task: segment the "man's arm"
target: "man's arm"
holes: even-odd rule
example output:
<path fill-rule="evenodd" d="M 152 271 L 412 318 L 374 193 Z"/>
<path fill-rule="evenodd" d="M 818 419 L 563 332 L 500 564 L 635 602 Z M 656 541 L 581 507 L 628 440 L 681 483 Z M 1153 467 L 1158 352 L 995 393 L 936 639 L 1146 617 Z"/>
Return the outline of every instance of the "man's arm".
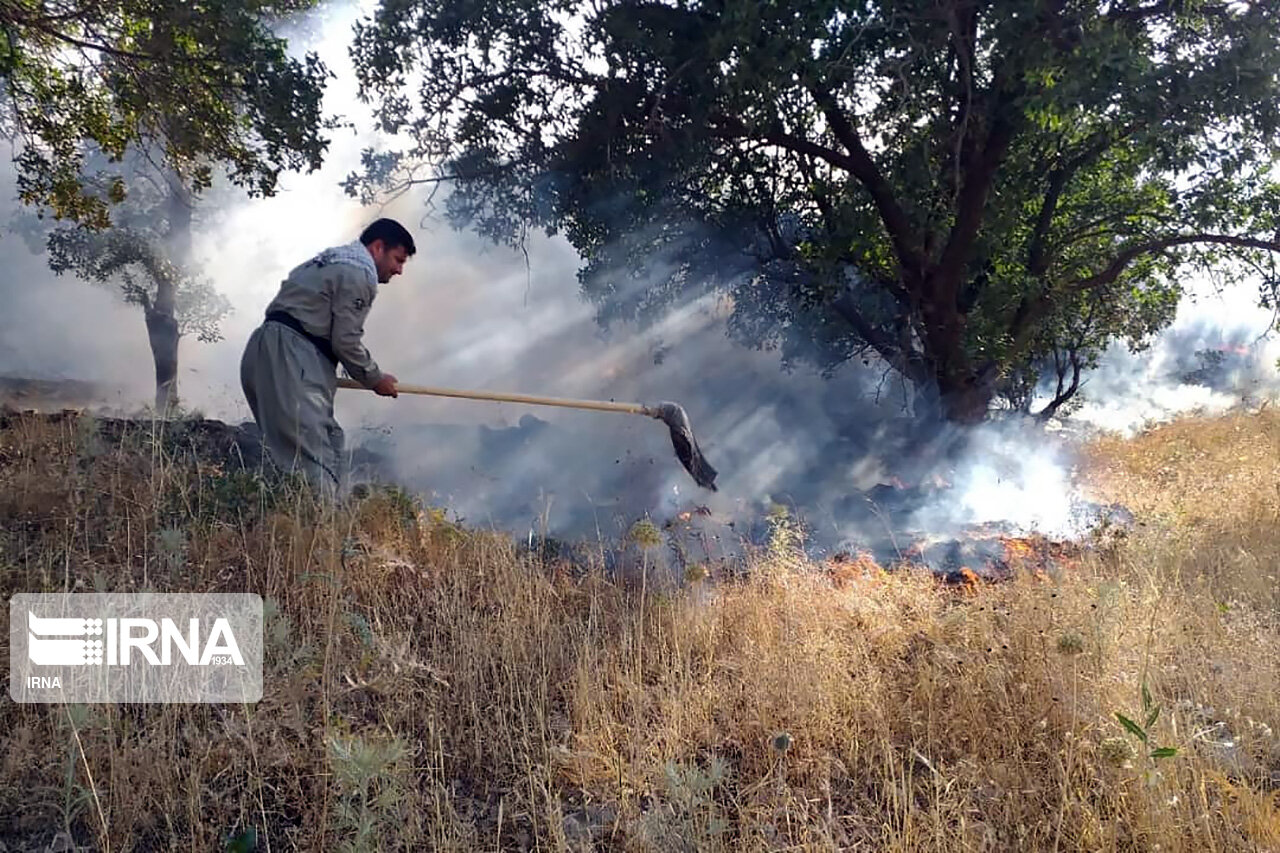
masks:
<path fill-rule="evenodd" d="M 336 278 L 332 299 L 332 322 L 330 340 L 333 350 L 352 378 L 371 390 L 382 381 L 384 374 L 363 343 L 364 323 L 376 294 L 376 285 L 369 284 L 361 271 L 348 270 L 344 267 L 335 267 Z"/>

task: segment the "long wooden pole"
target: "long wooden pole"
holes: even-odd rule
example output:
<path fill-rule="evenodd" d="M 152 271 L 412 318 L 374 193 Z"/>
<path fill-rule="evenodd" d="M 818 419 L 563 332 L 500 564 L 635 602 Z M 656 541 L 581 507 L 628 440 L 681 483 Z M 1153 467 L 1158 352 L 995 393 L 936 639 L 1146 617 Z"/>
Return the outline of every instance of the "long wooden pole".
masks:
<path fill-rule="evenodd" d="M 465 390 L 398 383 L 396 388 L 400 393 L 503 402 L 508 402 L 589 410 L 618 412 L 654 416 L 650 408 L 642 404 L 604 401 L 580 400 L 512 393 Z M 362 384 L 347 378 L 338 378 L 338 387 L 347 389 L 366 390 Z"/>

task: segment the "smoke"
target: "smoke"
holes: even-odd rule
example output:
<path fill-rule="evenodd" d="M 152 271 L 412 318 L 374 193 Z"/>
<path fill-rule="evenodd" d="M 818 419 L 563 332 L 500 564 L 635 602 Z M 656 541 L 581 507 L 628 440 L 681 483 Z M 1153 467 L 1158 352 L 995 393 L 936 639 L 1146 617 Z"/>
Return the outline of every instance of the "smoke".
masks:
<path fill-rule="evenodd" d="M 0 251 L 6 260 L 0 282 L 0 376 L 61 380 L 77 380 L 110 386 L 99 399 L 102 404 L 127 406 L 127 401 L 153 394 L 154 380 L 141 312 L 124 305 L 110 289 L 90 286 L 71 277 L 53 275 L 44 256 L 33 254 L 14 222 L 0 229 Z M 16 181 L 12 169 L 0 168 L 0 194 L 16 199 Z M 142 365 L 147 369 L 133 382 L 128 365 Z"/>
<path fill-rule="evenodd" d="M 958 494 L 950 507 L 929 507 L 915 522 L 917 529 L 934 530 L 959 523 L 973 525 L 1002 522 L 1019 531 L 1039 531 L 1050 535 L 1067 536 L 1078 534 L 1080 519 L 1073 505 L 1075 491 L 1070 480 L 1071 447 L 1047 441 L 1041 431 L 1025 422 L 981 427 L 973 431 L 965 453 L 954 475 L 958 485 Z"/>
<path fill-rule="evenodd" d="M 1280 390 L 1277 362 L 1280 357 L 1280 341 L 1271 333 L 1276 319 L 1272 311 L 1259 307 L 1257 292 L 1246 284 L 1220 289 L 1208 281 L 1193 281 L 1179 308 L 1173 324 L 1159 335 L 1147 350 L 1133 354 L 1122 344 L 1114 344 L 1082 384 L 1080 407 L 1069 417 L 1073 423 L 1130 436 L 1150 426 L 1190 412 L 1216 414 L 1252 402 L 1273 398 Z"/>
<path fill-rule="evenodd" d="M 532 236 L 525 256 L 424 218 L 423 194 L 409 193 L 384 209 L 366 209 L 343 193 L 338 182 L 360 166 L 360 151 L 378 140 L 367 107 L 358 101 L 345 50 L 359 9 L 347 5 L 307 19 L 310 43 L 335 72 L 327 104 L 356 126 L 335 135 L 325 166 L 315 175 L 285 176 L 276 198 L 222 204 L 205 222 L 193 248 L 198 262 L 235 307 L 219 344 L 182 343 L 180 385 L 185 405 L 233 423 L 250 418 L 237 381 L 241 349 L 288 270 L 324 247 L 352 240 L 377 215 L 394 215 L 413 229 L 419 249 L 402 276 L 381 288 L 366 328 L 366 343 L 380 364 L 403 382 L 576 398 L 682 404 L 709 461 L 721 471 L 716 494 L 698 488 L 676 460 L 664 425 L 639 416 L 404 395 L 389 401 L 366 392 L 340 391 L 336 411 L 364 469 L 405 484 L 469 522 L 515 533 L 613 539 L 645 515 L 661 523 L 697 510 L 726 538 L 750 534 L 770 508 L 783 507 L 808 522 L 814 542 L 824 547 L 870 542 L 893 548 L 914 532 L 944 535 L 978 523 L 1064 535 L 1079 531 L 1079 498 L 1070 477 L 1074 443 L 1066 431 L 1050 434 L 1022 423 L 996 423 L 961 432 L 939 426 L 927 459 L 904 427 L 902 382 L 855 362 L 826 380 L 810 370 L 781 371 L 778 353 L 744 349 L 726 337 L 724 305 L 711 295 L 683 304 L 647 330 L 624 326 L 604 334 L 575 284 L 579 257 L 564 240 Z M 1268 323 L 1249 295 L 1234 294 L 1228 306 L 1189 302 L 1173 327 L 1141 356 L 1115 347 L 1084 384 L 1084 404 L 1070 422 L 1129 431 L 1197 405 L 1226 407 L 1246 388 L 1275 386 L 1275 347 L 1252 340 Z M 0 374 L 100 380 L 140 405 L 151 397 L 151 366 L 140 314 L 97 288 L 49 274 L 45 262 L 5 237 L 11 263 L 0 287 Z"/>
<path fill-rule="evenodd" d="M 122 305 L 109 290 L 90 287 L 75 279 L 54 277 L 43 259 L 31 254 L 19 236 L 7 234 L 0 238 L 0 250 L 7 260 L 0 293 L 4 306 L 0 313 L 0 374 L 51 379 L 76 379 L 117 384 L 120 374 L 117 367 L 132 360 L 148 366 L 150 357 L 141 314 Z M 132 391 L 144 394 L 154 385 L 150 374 Z"/>

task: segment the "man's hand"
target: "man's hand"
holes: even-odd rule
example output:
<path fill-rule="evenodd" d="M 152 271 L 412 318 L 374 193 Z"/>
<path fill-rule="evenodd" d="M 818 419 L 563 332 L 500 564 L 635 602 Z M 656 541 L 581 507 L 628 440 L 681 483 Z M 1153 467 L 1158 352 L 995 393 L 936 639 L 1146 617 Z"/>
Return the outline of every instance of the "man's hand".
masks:
<path fill-rule="evenodd" d="M 379 382 L 373 386 L 372 390 L 379 395 L 394 398 L 398 396 L 397 385 L 397 380 L 395 376 L 385 372 Z"/>

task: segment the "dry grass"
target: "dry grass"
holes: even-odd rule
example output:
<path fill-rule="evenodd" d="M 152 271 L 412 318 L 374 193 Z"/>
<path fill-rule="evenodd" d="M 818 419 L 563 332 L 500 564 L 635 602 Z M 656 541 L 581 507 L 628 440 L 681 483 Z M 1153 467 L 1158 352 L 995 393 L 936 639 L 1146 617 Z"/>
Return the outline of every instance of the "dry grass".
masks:
<path fill-rule="evenodd" d="M 1157 850 L 1280 850 L 1280 627 L 1275 586 L 1279 419 L 1267 416 L 1178 424 L 1129 443 L 1102 442 L 1089 472 L 1095 487 L 1133 506 L 1148 523 L 1065 575 L 955 591 L 922 574 L 866 572 L 840 582 L 793 559 L 759 559 L 744 580 L 702 579 L 675 591 L 641 587 L 524 558 L 499 537 L 460 529 L 388 491 L 330 513 L 283 486 L 266 491 L 218 470 L 200 469 L 178 444 L 139 434 L 121 444 L 102 442 L 85 423 L 17 420 L 0 429 L 0 577 L 6 592 L 73 590 L 255 591 L 269 601 L 266 696 L 254 706 L 2 706 L 0 835 L 12 849 L 36 849 L 61 831 L 89 850 L 222 849 L 252 827 L 260 850 Z M 1178 748 L 1178 755 L 1154 762 L 1116 722 L 1116 711 L 1140 719 L 1142 683 L 1163 707 L 1151 743 Z"/>
<path fill-rule="evenodd" d="M 1123 502 L 1147 522 L 1129 550 L 1144 557 L 1136 563 L 1156 573 L 1157 581 L 1171 580 L 1226 605 L 1238 600 L 1270 615 L 1273 627 L 1280 608 L 1280 530 L 1280 412 L 1265 410 L 1257 414 L 1234 414 L 1219 418 L 1190 418 L 1160 427 L 1132 441 L 1106 438 L 1091 448 L 1086 476 L 1092 490 L 1105 497 Z"/>

